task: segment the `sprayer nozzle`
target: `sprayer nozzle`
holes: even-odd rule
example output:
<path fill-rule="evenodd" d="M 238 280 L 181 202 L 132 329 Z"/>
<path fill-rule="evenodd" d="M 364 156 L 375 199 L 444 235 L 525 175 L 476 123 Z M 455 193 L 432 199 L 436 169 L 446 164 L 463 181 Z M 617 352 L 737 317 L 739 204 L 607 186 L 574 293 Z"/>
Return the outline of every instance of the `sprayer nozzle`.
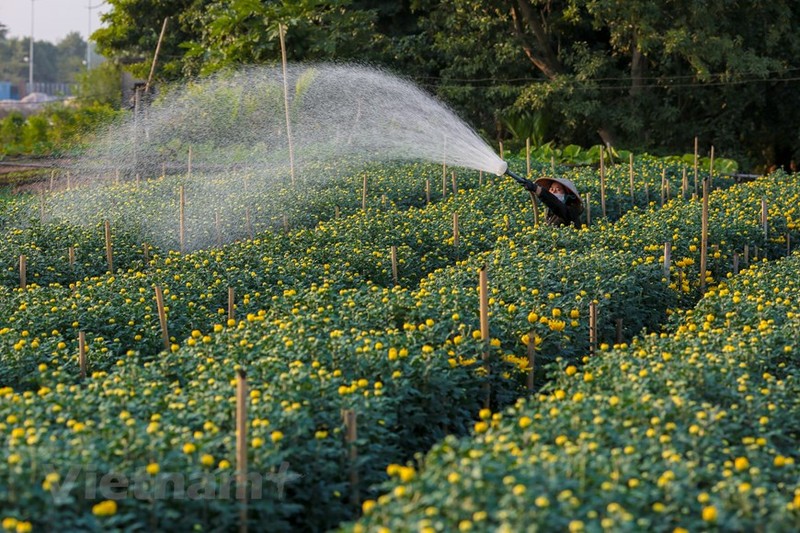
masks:
<path fill-rule="evenodd" d="M 505 173 L 508 168 L 508 166 L 507 162 L 503 161 L 501 161 L 501 163 L 498 167 L 496 174 L 497 176 L 501 176 Z"/>

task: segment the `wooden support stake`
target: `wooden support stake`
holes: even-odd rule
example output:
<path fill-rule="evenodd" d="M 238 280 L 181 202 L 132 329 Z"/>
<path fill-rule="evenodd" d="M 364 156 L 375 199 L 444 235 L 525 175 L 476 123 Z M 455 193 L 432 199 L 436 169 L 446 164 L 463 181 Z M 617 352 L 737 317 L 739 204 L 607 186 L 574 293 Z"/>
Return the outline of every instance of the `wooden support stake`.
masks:
<path fill-rule="evenodd" d="M 68 249 L 68 260 L 70 269 L 74 269 L 75 259 L 75 247 L 71 245 Z"/>
<path fill-rule="evenodd" d="M 457 184 L 456 175 L 454 171 L 451 171 L 452 189 L 452 191 L 454 198 L 457 196 L 458 189 L 457 188 Z"/>
<path fill-rule="evenodd" d="M 669 281 L 670 277 L 671 261 L 671 255 L 672 243 L 668 240 L 664 245 L 664 277 Z"/>
<path fill-rule="evenodd" d="M 235 320 L 235 291 L 233 287 L 228 287 L 228 304 L 227 306 L 228 320 Z"/>
<path fill-rule="evenodd" d="M 621 318 L 617 318 L 616 321 L 616 338 L 615 340 L 617 344 L 621 344 L 623 340 L 623 334 L 622 336 L 623 328 L 623 319 Z"/>
<path fill-rule="evenodd" d="M 184 185 L 180 185 L 179 190 L 179 232 L 180 252 L 183 253 L 185 252 L 185 192 Z"/>
<path fill-rule="evenodd" d="M 295 186 L 295 167 L 293 142 L 290 117 L 289 94 L 287 67 L 287 56 L 285 42 L 285 38 L 286 26 L 283 24 L 279 24 L 279 38 L 281 50 L 281 59 L 283 79 L 283 90 L 286 128 L 289 157 L 291 184 Z"/>
<path fill-rule="evenodd" d="M 631 152 L 629 155 L 629 173 L 630 191 L 631 201 L 633 206 L 635 203 L 635 194 L 634 179 L 635 175 L 634 166 L 634 157 Z"/>
<path fill-rule="evenodd" d="M 503 159 L 504 159 L 504 150 L 503 141 L 501 140 L 499 140 L 499 150 L 500 158 Z"/>
<path fill-rule="evenodd" d="M 709 175 L 709 190 L 713 190 L 714 165 L 714 147 L 712 144 L 710 152 Z"/>
<path fill-rule="evenodd" d="M 481 338 L 484 343 L 483 361 L 487 376 L 490 372 L 489 361 L 489 352 L 488 348 L 490 344 L 488 294 L 488 278 L 486 264 L 479 270 L 479 302 L 480 308 L 479 313 Z M 491 390 L 488 381 L 485 385 L 485 396 L 484 407 L 488 408 L 490 406 Z"/>
<path fill-rule="evenodd" d="M 663 208 L 665 201 L 665 190 L 666 186 L 665 184 L 666 180 L 665 169 L 662 169 L 661 179 L 660 196 L 660 206 Z"/>
<path fill-rule="evenodd" d="M 733 257 L 733 274 L 736 275 L 739 273 L 739 254 L 736 252 L 734 252 Z"/>
<path fill-rule="evenodd" d="M 165 178 L 166 174 L 166 166 L 165 162 L 162 162 L 161 169 L 161 177 L 162 179 Z M 138 179 L 138 175 L 137 173 L 137 177 Z M 138 180 L 137 178 L 137 182 L 138 184 Z"/>
<path fill-rule="evenodd" d="M 362 184 L 362 211 L 366 211 L 367 186 L 367 177 L 366 172 L 363 177 Z"/>
<path fill-rule="evenodd" d="M 681 190 L 683 199 L 686 199 L 688 192 L 688 184 L 687 171 L 685 166 L 683 166 L 682 171 L 682 181 Z"/>
<path fill-rule="evenodd" d="M 457 250 L 459 243 L 459 228 L 458 213 L 453 212 L 453 236 L 454 242 L 453 244 L 455 249 Z"/>
<path fill-rule="evenodd" d="M 397 249 L 397 245 L 392 245 L 391 248 L 391 257 L 392 275 L 394 284 L 397 285 L 398 283 L 398 272 Z"/>
<path fill-rule="evenodd" d="M 135 181 L 137 188 L 140 184 L 140 174 L 138 173 L 136 173 Z"/>
<path fill-rule="evenodd" d="M 146 242 L 144 243 L 143 244 L 143 253 L 144 261 L 145 265 L 148 265 L 150 261 L 149 250 L 149 246 Z"/>
<path fill-rule="evenodd" d="M 530 139 L 528 136 L 526 139 L 526 176 L 530 176 L 531 172 L 530 163 Z"/>
<path fill-rule="evenodd" d="M 587 192 L 585 195 L 585 202 L 586 220 L 586 224 L 587 226 L 591 225 L 591 212 L 590 193 Z"/>
<path fill-rule="evenodd" d="M 154 288 L 161 330 L 162 332 L 162 339 L 165 351 L 170 351 L 170 340 L 168 332 L 168 328 L 164 300 L 162 288 L 157 285 Z"/>
<path fill-rule="evenodd" d="M 215 218 L 216 238 L 217 246 L 220 247 L 222 246 L 222 235 L 221 220 L 220 216 L 219 211 L 215 211 Z"/>
<path fill-rule="evenodd" d="M 119 185 L 120 179 L 120 173 L 119 168 L 115 168 L 115 185 Z"/>
<path fill-rule="evenodd" d="M 113 254 L 111 232 L 109 219 L 104 221 L 105 247 L 106 257 L 108 268 L 109 273 L 114 273 L 113 264 Z"/>
<path fill-rule="evenodd" d="M 334 218 L 337 219 L 340 217 L 340 208 L 337 204 L 334 208 Z"/>
<path fill-rule="evenodd" d="M 745 244 L 744 247 L 743 251 L 744 261 L 748 266 L 749 264 L 750 258 L 749 249 L 749 245 Z"/>
<path fill-rule="evenodd" d="M 447 193 L 447 183 L 446 174 L 443 173 L 442 180 L 442 197 L 443 201 L 446 197 Z"/>
<path fill-rule="evenodd" d="M 483 184 L 483 171 L 479 171 L 479 186 L 482 186 Z"/>
<path fill-rule="evenodd" d="M 252 240 L 253 238 L 253 233 L 250 214 L 250 208 L 246 207 L 245 211 L 245 215 L 246 231 L 249 239 Z"/>
<path fill-rule="evenodd" d="M 45 192 L 43 188 L 40 192 L 40 223 L 43 224 L 45 223 Z"/>
<path fill-rule="evenodd" d="M 79 373 L 80 379 L 85 379 L 87 372 L 86 349 L 86 340 L 84 331 L 79 331 L 78 343 L 79 347 L 78 354 L 79 369 Z"/>
<path fill-rule="evenodd" d="M 602 216 L 606 218 L 606 204 L 605 181 L 605 165 L 604 161 L 605 155 L 604 149 L 601 145 L 600 152 L 600 182 L 601 204 L 601 208 Z"/>
<path fill-rule="evenodd" d="M 351 505 L 355 508 L 360 508 L 359 483 L 359 476 L 357 464 L 358 457 L 357 442 L 357 417 L 356 412 L 352 409 L 347 409 L 342 411 L 346 431 L 345 434 L 345 440 L 347 444 L 350 465 L 349 468 L 350 494 Z"/>
<path fill-rule="evenodd" d="M 19 256 L 19 266 L 20 288 L 25 291 L 27 287 L 27 272 L 26 274 L 27 266 L 26 257 L 24 254 Z"/>
<path fill-rule="evenodd" d="M 593 300 L 589 306 L 589 350 L 590 356 L 594 356 L 597 349 L 597 303 Z"/>
<path fill-rule="evenodd" d="M 699 163 L 698 152 L 698 138 L 699 137 L 695 136 L 694 141 L 694 160 L 693 164 L 694 174 L 694 183 L 695 195 L 699 195 L 698 180 L 698 167 Z"/>
<path fill-rule="evenodd" d="M 528 334 L 527 351 L 529 370 L 527 378 L 527 388 L 530 392 L 534 389 L 535 367 L 535 333 L 532 329 Z"/>
<path fill-rule="evenodd" d="M 706 283 L 706 278 L 708 247 L 708 203 L 709 199 L 708 188 L 708 180 L 706 177 L 703 181 L 702 213 L 701 230 L 701 246 L 700 269 L 700 287 L 701 293 L 705 293 Z"/>
<path fill-rule="evenodd" d="M 761 199 L 761 221 L 762 229 L 764 236 L 765 241 L 768 236 L 768 209 L 766 196 Z"/>
<path fill-rule="evenodd" d="M 248 386 L 244 370 L 238 368 L 236 382 L 236 481 L 236 497 L 240 504 L 239 527 L 240 533 L 247 533 L 247 514 L 248 454 L 248 418 L 247 414 Z"/>
<path fill-rule="evenodd" d="M 187 178 L 191 178 L 192 166 L 192 148 L 190 145 L 188 148 L 187 173 Z"/>
<path fill-rule="evenodd" d="M 431 190 L 430 181 L 429 177 L 426 181 L 425 186 L 426 204 L 430 204 L 431 200 Z"/>
<path fill-rule="evenodd" d="M 54 188 L 54 183 L 56 171 L 53 169 L 51 171 L 49 183 L 48 192 L 52 192 Z"/>

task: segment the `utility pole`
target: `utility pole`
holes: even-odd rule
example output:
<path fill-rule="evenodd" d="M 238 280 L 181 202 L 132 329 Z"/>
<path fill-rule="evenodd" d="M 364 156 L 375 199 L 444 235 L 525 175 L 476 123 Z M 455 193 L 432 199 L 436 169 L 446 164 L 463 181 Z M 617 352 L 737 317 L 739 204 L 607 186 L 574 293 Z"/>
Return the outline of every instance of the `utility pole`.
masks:
<path fill-rule="evenodd" d="M 29 79 L 28 92 L 29 94 L 33 92 L 33 84 L 34 76 L 33 72 L 34 68 L 34 0 L 31 0 L 31 30 L 29 44 Z"/>

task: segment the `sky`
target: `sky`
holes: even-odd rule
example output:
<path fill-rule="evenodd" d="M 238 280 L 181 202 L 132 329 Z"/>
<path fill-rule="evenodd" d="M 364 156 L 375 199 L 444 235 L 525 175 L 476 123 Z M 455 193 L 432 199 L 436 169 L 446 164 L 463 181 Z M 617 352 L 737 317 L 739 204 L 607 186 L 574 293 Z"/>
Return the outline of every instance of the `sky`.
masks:
<path fill-rule="evenodd" d="M 110 6 L 103 0 L 33 0 L 34 41 L 48 41 L 55 44 L 71 32 L 77 31 L 85 41 L 89 28 L 93 32 L 101 26 L 100 14 L 110 10 Z M 31 32 L 31 0 L 0 0 L 0 23 L 8 27 L 8 37 L 28 37 Z M 89 16 L 91 12 L 91 21 Z"/>

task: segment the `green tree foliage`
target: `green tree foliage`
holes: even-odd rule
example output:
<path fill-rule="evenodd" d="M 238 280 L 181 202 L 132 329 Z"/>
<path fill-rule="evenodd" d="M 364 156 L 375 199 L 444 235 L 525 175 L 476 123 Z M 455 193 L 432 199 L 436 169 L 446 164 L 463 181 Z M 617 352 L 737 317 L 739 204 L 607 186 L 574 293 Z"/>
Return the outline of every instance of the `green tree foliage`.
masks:
<path fill-rule="evenodd" d="M 279 62 L 278 24 L 288 27 L 286 38 L 289 60 L 358 60 L 380 65 L 411 78 L 446 101 L 489 138 L 520 144 L 529 136 L 539 145 L 546 141 L 592 145 L 602 141 L 634 150 L 688 151 L 696 135 L 727 155 L 754 163 L 799 159 L 800 92 L 796 91 L 800 35 L 792 26 L 800 19 L 800 6 L 795 0 L 712 0 L 708 2 L 632 0 L 408 0 L 401 2 L 356 0 L 299 0 L 291 3 L 274 0 L 108 0 L 113 9 L 104 17 L 108 27 L 94 33 L 102 53 L 133 63 L 135 74 L 147 76 L 164 16 L 172 16 L 159 60 L 159 79 L 175 79 L 250 63 Z"/>

